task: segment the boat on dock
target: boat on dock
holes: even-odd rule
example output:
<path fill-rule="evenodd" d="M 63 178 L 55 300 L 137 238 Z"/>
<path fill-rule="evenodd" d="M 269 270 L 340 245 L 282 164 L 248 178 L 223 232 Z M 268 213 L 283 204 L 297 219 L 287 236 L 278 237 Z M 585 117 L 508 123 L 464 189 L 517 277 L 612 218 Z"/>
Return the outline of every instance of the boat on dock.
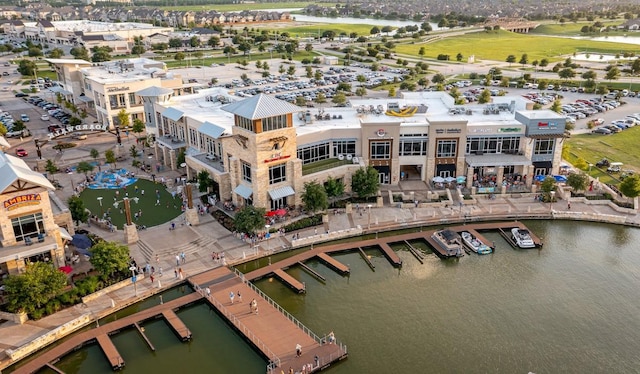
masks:
<path fill-rule="evenodd" d="M 531 248 L 535 248 L 536 245 L 530 234 L 529 230 L 522 228 L 515 227 L 511 229 L 512 238 L 519 248 L 524 248 L 522 249 Z"/>
<path fill-rule="evenodd" d="M 461 236 L 462 240 L 467 247 L 472 251 L 478 254 L 489 254 L 494 251 L 489 246 L 485 244 L 468 231 L 462 231 Z"/>
<path fill-rule="evenodd" d="M 454 230 L 447 229 L 437 231 L 432 234 L 431 239 L 439 246 L 436 249 L 440 254 L 446 257 L 460 257 L 464 256 L 464 252 L 462 246 L 462 241 L 460 236 Z"/>

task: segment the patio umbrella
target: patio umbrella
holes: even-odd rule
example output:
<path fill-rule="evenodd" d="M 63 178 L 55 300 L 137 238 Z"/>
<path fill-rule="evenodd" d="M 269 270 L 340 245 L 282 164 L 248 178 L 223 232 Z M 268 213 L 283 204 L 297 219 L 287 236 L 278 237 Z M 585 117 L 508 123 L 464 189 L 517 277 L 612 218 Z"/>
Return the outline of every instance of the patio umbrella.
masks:
<path fill-rule="evenodd" d="M 272 217 L 276 215 L 277 215 L 276 211 L 272 210 L 273 211 L 268 211 L 266 214 L 267 217 Z"/>
<path fill-rule="evenodd" d="M 63 266 L 58 269 L 66 274 L 70 274 L 73 270 L 74 269 L 70 266 Z"/>
<path fill-rule="evenodd" d="M 563 175 L 554 175 L 553 177 L 555 178 L 556 182 L 565 182 L 567 181 L 567 177 Z"/>
<path fill-rule="evenodd" d="M 439 176 L 437 176 L 433 178 L 432 181 L 436 183 L 442 183 L 446 180 L 445 179 Z"/>
<path fill-rule="evenodd" d="M 535 181 L 541 182 L 545 180 L 546 179 L 546 175 L 537 175 L 534 177 Z"/>
<path fill-rule="evenodd" d="M 91 252 L 87 249 L 89 248 L 77 248 L 76 251 L 77 252 L 80 254 L 91 257 Z"/>
<path fill-rule="evenodd" d="M 456 180 L 455 178 L 451 177 L 448 177 L 444 178 L 444 181 L 448 183 L 450 183 Z"/>
<path fill-rule="evenodd" d="M 287 210 L 285 209 L 278 209 L 275 211 L 276 215 L 281 216 L 283 216 L 287 214 Z"/>
<path fill-rule="evenodd" d="M 466 181 L 466 177 L 464 176 L 458 176 L 456 179 L 457 183 L 464 183 Z"/>
<path fill-rule="evenodd" d="M 78 249 L 86 249 L 92 246 L 91 241 L 88 236 L 81 234 L 74 234 L 70 243 Z"/>

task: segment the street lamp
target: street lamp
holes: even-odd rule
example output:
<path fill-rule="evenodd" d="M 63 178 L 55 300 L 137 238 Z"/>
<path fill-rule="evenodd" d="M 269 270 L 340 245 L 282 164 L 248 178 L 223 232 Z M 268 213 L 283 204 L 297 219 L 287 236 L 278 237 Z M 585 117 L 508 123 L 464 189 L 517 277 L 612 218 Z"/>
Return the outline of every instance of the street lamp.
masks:
<path fill-rule="evenodd" d="M 136 267 L 132 266 L 128 269 L 131 271 L 132 275 L 132 282 L 134 285 L 134 295 L 137 296 L 137 283 L 136 285 L 137 278 L 135 274 Z"/>
<path fill-rule="evenodd" d="M 551 191 L 550 194 L 550 213 L 552 212 L 552 208 L 553 204 L 552 206 L 555 197 L 556 191 Z"/>
<path fill-rule="evenodd" d="M 588 173 L 590 177 L 591 169 L 594 165 L 590 163 L 589 163 L 588 167 L 589 165 Z"/>
<path fill-rule="evenodd" d="M 265 227 L 266 231 L 265 236 L 267 240 L 267 251 L 270 252 L 270 245 L 269 241 L 270 237 L 270 233 L 269 230 L 271 226 L 268 224 L 266 224 Z"/>
<path fill-rule="evenodd" d="M 101 210 L 101 219 L 104 213 L 103 212 L 103 207 L 102 202 L 103 198 L 104 197 L 100 196 L 98 198 L 97 196 L 97 201 L 98 199 L 99 203 Z"/>
<path fill-rule="evenodd" d="M 371 209 L 372 205 L 370 204 L 367 205 L 368 209 L 368 229 L 370 229 L 371 225 Z"/>

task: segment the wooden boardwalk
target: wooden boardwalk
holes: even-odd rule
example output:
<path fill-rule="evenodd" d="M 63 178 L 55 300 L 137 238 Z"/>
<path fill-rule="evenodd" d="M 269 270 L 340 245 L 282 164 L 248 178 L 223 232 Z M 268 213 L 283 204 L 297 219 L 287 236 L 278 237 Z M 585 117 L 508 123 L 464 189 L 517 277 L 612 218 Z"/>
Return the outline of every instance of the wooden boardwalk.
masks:
<path fill-rule="evenodd" d="M 316 355 L 319 359 L 319 364 L 313 368 L 328 366 L 347 357 L 346 347 L 339 344 L 324 344 L 328 339 L 319 337 L 303 325 L 254 286 L 226 267 L 221 267 L 191 277 L 187 280 L 205 296 L 208 288 L 211 296 L 206 300 L 243 335 L 269 360 L 272 367 L 267 372 L 278 373 L 282 370 L 287 372 L 290 367 L 296 372 L 301 371 L 304 364 L 313 364 Z M 296 357 L 296 344 L 302 345 L 302 357 Z M 251 300 L 256 300 L 258 311 L 254 310 L 251 306 Z M 232 304 L 230 297 L 231 291 L 235 296 Z"/>
<path fill-rule="evenodd" d="M 317 254 L 318 258 L 331 267 L 342 274 L 348 274 L 350 271 L 349 267 L 343 264 L 339 261 L 324 253 L 321 252 Z"/>
<path fill-rule="evenodd" d="M 167 310 L 171 311 L 180 307 L 194 303 L 202 297 L 199 293 L 194 292 L 185 296 L 161 304 L 109 323 L 102 326 L 75 334 L 65 341 L 38 355 L 23 365 L 16 368 L 14 373 L 18 374 L 27 373 L 34 373 L 79 347 L 97 340 L 97 341 L 113 367 L 118 357 L 122 360 L 121 364 L 124 365 L 125 361 L 120 355 L 108 336 L 130 326 L 132 326 L 136 323 L 157 317 Z"/>

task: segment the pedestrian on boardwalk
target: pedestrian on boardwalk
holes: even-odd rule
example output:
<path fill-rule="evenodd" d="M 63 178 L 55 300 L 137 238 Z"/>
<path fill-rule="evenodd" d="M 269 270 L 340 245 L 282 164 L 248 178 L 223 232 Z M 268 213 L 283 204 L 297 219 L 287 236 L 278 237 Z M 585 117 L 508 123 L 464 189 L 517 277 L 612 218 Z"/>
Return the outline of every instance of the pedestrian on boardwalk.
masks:
<path fill-rule="evenodd" d="M 231 291 L 229 295 L 231 304 L 235 303 L 234 302 L 234 298 L 235 296 L 233 292 Z"/>
<path fill-rule="evenodd" d="M 318 367 L 319 365 L 319 358 L 316 354 L 314 358 L 315 366 Z"/>
<path fill-rule="evenodd" d="M 178 273 L 177 269 L 174 269 L 174 273 L 176 280 L 178 277 Z"/>
<path fill-rule="evenodd" d="M 571 203 L 569 200 L 567 203 L 567 209 L 570 210 L 571 208 Z"/>
<path fill-rule="evenodd" d="M 205 287 L 207 288 L 205 289 L 207 298 L 209 298 L 211 294 L 210 288 L 209 287 Z"/>
<path fill-rule="evenodd" d="M 159 256 L 157 253 L 155 257 L 156 261 L 156 264 L 159 264 Z"/>
<path fill-rule="evenodd" d="M 181 258 L 182 264 L 185 264 L 186 262 L 186 256 L 184 252 L 181 252 L 180 256 Z"/>
<path fill-rule="evenodd" d="M 179 276 L 181 280 L 184 279 L 184 276 L 182 268 L 179 268 L 178 270 Z"/>
<path fill-rule="evenodd" d="M 180 264 L 180 259 L 179 255 L 177 255 L 175 256 L 176 260 L 176 266 L 179 266 Z"/>
<path fill-rule="evenodd" d="M 302 346 L 300 344 L 296 344 L 296 356 L 299 357 L 302 355 Z"/>
<path fill-rule="evenodd" d="M 153 285 L 154 279 L 154 277 L 152 273 L 150 276 L 150 280 Z"/>
<path fill-rule="evenodd" d="M 242 302 L 242 297 L 240 291 L 237 291 L 236 296 L 237 294 L 238 302 Z"/>
<path fill-rule="evenodd" d="M 162 277 L 163 273 L 162 267 L 159 267 L 159 276 Z"/>

